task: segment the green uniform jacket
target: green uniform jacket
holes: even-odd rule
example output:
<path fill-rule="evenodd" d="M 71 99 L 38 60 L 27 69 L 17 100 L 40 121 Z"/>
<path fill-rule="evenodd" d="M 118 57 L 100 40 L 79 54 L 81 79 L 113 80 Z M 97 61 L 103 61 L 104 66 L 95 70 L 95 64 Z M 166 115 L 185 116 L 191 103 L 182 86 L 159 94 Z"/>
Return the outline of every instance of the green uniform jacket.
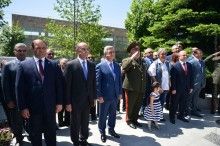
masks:
<path fill-rule="evenodd" d="M 217 56 L 211 55 L 209 56 L 204 60 L 207 61 L 211 60 L 217 63 L 215 63 L 214 72 L 212 73 L 213 83 L 213 84 L 220 85 L 220 56 Z"/>
<path fill-rule="evenodd" d="M 122 67 L 125 72 L 125 78 L 123 84 L 123 88 L 128 90 L 137 92 L 142 93 L 144 93 L 146 89 L 146 64 L 144 60 L 145 59 L 139 59 L 139 63 L 129 57 L 122 60 Z"/>

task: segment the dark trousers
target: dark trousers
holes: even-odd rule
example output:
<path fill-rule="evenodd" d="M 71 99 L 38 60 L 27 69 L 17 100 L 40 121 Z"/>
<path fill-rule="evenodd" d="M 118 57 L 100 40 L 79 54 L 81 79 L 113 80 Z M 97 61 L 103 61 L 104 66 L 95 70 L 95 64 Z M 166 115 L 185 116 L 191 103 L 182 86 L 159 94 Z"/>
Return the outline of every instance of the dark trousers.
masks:
<path fill-rule="evenodd" d="M 71 119 L 70 128 L 70 134 L 72 142 L 76 143 L 79 142 L 79 136 L 81 140 L 85 140 L 88 139 L 88 133 L 89 117 L 91 104 L 90 106 L 89 102 L 85 102 L 85 104 L 84 104 L 80 107 L 76 106 L 78 107 L 72 105 Z"/>
<path fill-rule="evenodd" d="M 138 114 L 141 106 L 143 102 L 143 99 L 144 93 L 141 93 L 132 91 L 125 89 L 126 105 L 126 121 L 127 123 L 132 122 L 136 122 L 138 119 Z"/>
<path fill-rule="evenodd" d="M 55 113 L 44 113 L 40 114 L 30 114 L 29 123 L 29 133 L 31 140 L 32 145 L 35 146 L 42 146 L 42 133 L 44 133 L 44 135 L 45 141 L 47 146 L 56 146 L 56 126 Z"/>
<path fill-rule="evenodd" d="M 98 124 L 99 130 L 101 135 L 105 134 L 106 125 L 107 115 L 108 117 L 108 125 L 109 131 L 114 131 L 116 119 L 116 110 L 118 99 L 115 97 L 116 98 L 109 101 L 105 101 L 104 103 L 100 103 L 99 120 Z"/>
<path fill-rule="evenodd" d="M 23 119 L 20 112 L 19 112 L 17 108 L 12 108 L 14 109 L 10 109 L 11 121 L 11 125 L 12 131 L 17 141 L 22 141 L 23 139 L 22 134 L 23 126 L 24 124 Z"/>
<path fill-rule="evenodd" d="M 218 98 L 218 94 L 220 94 L 220 85 L 217 85 L 213 84 L 212 96 L 211 103 L 211 112 L 214 112 L 212 113 L 216 112 L 216 109 L 218 109 L 218 113 L 220 113 L 220 100 Z"/>
<path fill-rule="evenodd" d="M 182 117 L 183 117 L 185 112 L 186 106 L 186 102 L 189 94 L 185 93 L 181 93 L 177 94 L 172 94 L 171 96 L 171 100 L 169 113 L 170 119 L 175 119 L 175 116 L 178 109 L 179 109 L 179 116 Z"/>
<path fill-rule="evenodd" d="M 91 119 L 94 120 L 96 119 L 96 106 L 90 108 Z"/>
<path fill-rule="evenodd" d="M 64 107 L 58 114 L 58 122 L 59 126 L 65 126 L 63 125 L 68 126 L 70 125 L 70 112 L 66 111 Z"/>

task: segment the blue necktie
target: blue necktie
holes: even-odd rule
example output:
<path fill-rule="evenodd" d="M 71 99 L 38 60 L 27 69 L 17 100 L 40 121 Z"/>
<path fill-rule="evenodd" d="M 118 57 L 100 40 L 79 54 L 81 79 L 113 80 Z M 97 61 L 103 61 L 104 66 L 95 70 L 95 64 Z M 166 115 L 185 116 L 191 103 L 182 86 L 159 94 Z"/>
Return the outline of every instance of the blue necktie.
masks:
<path fill-rule="evenodd" d="M 84 61 L 82 62 L 83 66 L 83 71 L 86 79 L 87 81 L 87 74 L 88 74 L 85 64 L 86 66 L 86 62 Z"/>
<path fill-rule="evenodd" d="M 115 80 L 115 75 L 113 65 L 112 61 L 110 64 L 110 67 L 114 78 Z"/>

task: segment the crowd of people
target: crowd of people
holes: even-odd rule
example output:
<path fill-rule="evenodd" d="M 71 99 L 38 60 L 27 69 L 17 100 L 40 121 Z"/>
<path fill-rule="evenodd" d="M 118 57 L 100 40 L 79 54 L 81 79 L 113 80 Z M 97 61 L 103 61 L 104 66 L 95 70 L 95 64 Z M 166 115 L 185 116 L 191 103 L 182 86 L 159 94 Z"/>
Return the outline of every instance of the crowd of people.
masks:
<path fill-rule="evenodd" d="M 46 43 L 40 39 L 35 39 L 30 46 L 33 53 L 33 57 L 27 59 L 27 46 L 21 42 L 15 45 L 14 50 L 15 60 L 9 62 L 5 62 L 2 69 L 1 82 L 3 94 L 2 103 L 16 141 L 16 145 L 22 145 L 23 138 L 22 133 L 23 129 L 28 133 L 28 137 L 33 146 L 42 146 L 42 133 L 47 146 L 56 146 L 56 128 L 64 126 L 70 126 L 70 136 L 71 140 L 75 146 L 83 145 L 88 145 L 89 121 L 91 113 L 91 120 L 97 120 L 98 115 L 98 129 L 100 133 L 100 139 L 104 144 L 107 140 L 106 133 L 106 126 L 108 130 L 108 134 L 116 138 L 120 138 L 120 134 L 115 131 L 116 121 L 116 115 L 119 108 L 119 102 L 123 97 L 123 109 L 126 113 L 126 122 L 129 127 L 135 129 L 143 126 L 138 121 L 140 114 L 147 120 L 149 132 L 152 130 L 151 126 L 153 122 L 157 130 L 160 130 L 158 122 L 164 122 L 168 119 L 163 119 L 163 107 L 169 108 L 169 119 L 172 124 L 175 124 L 176 118 L 185 122 L 189 122 L 192 115 L 202 119 L 197 102 L 201 91 L 206 86 L 205 61 L 201 58 L 203 57 L 202 50 L 198 48 L 192 48 L 192 56 L 188 57 L 181 44 L 176 44 L 172 46 L 172 54 L 168 56 L 165 48 L 161 48 L 155 53 L 152 48 L 147 48 L 142 56 L 140 49 L 140 43 L 136 41 L 133 42 L 127 47 L 128 57 L 122 60 L 120 64 L 115 61 L 115 48 L 112 46 L 104 46 L 102 61 L 96 65 L 94 63 L 95 58 L 89 52 L 89 46 L 85 42 L 81 42 L 76 45 L 76 50 L 77 58 L 70 60 L 62 57 L 58 62 L 54 60 L 55 53 L 52 49 L 47 49 Z M 217 52 L 206 59 L 217 60 L 220 53 Z M 216 105 L 217 96 L 213 96 L 212 105 Z M 212 106 L 211 113 L 216 113 L 216 106 Z M 56 112 L 58 119 L 58 125 L 56 122 Z M 216 83 L 218 88 L 220 83 Z"/>

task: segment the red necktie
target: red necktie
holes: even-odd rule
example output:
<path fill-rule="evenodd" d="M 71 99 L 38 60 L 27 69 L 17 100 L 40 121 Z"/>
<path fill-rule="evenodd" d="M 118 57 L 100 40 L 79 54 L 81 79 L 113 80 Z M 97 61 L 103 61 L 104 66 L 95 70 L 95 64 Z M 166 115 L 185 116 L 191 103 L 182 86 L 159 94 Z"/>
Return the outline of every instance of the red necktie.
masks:
<path fill-rule="evenodd" d="M 187 70 L 186 63 L 183 63 L 183 68 L 186 75 L 187 75 Z"/>
<path fill-rule="evenodd" d="M 39 71 L 42 81 L 44 77 L 44 73 L 42 64 L 42 60 L 40 58 L 39 63 Z"/>

